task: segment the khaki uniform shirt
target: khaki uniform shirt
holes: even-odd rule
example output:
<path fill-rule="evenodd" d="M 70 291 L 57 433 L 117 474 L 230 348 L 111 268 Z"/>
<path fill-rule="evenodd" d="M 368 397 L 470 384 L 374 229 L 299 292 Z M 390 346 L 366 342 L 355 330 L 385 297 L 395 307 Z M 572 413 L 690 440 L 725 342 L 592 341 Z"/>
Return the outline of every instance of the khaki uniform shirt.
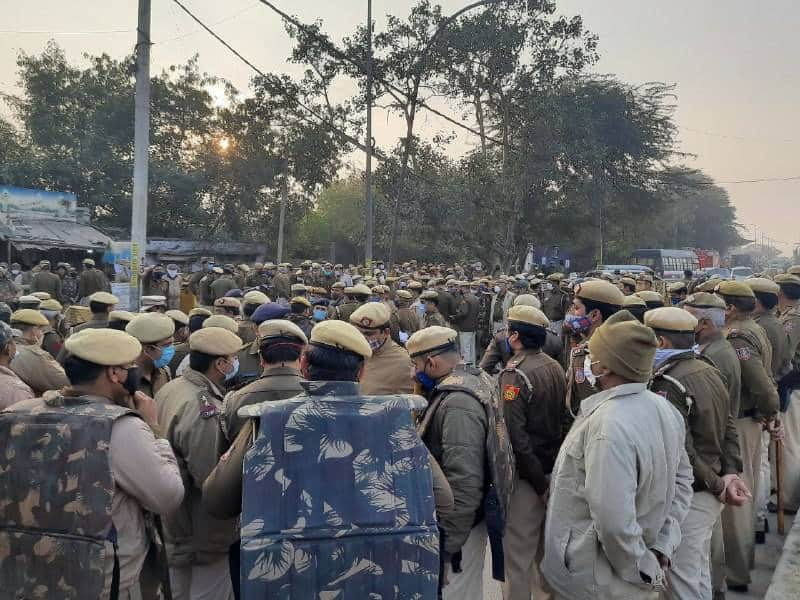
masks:
<path fill-rule="evenodd" d="M 23 381 L 19 377 L 14 371 L 7 367 L 0 365 L 0 410 L 4 410 L 17 402 L 35 397 L 33 390 Z"/>
<path fill-rule="evenodd" d="M 137 390 L 142 392 L 151 397 L 154 398 L 161 388 L 163 388 L 172 378 L 169 367 L 164 367 L 159 369 L 154 369 L 151 374 L 146 374 L 142 371 Z"/>
<path fill-rule="evenodd" d="M 62 366 L 45 350 L 39 346 L 23 338 L 17 340 L 18 355 L 11 361 L 11 369 L 28 385 L 33 389 L 34 393 L 38 396 L 49 390 L 58 390 L 70 384 Z"/>
<path fill-rule="evenodd" d="M 89 321 L 75 326 L 72 330 L 72 334 L 76 333 L 85 329 L 92 329 L 97 328 L 99 329 L 108 328 L 109 318 L 107 313 L 95 313 Z"/>
<path fill-rule="evenodd" d="M 800 302 L 780 313 L 780 322 L 783 326 L 787 339 L 787 353 L 792 363 L 794 370 L 800 371 Z"/>
<path fill-rule="evenodd" d="M 359 382 L 360 392 L 364 395 L 413 394 L 413 364 L 407 351 L 389 338 L 381 347 L 373 352 L 372 356 L 365 361 L 364 372 Z"/>
<path fill-rule="evenodd" d="M 449 326 L 442 314 L 440 312 L 436 312 L 432 313 L 426 312 L 424 318 L 424 327 L 438 326 L 447 327 Z"/>
<path fill-rule="evenodd" d="M 62 285 L 61 278 L 56 274 L 50 271 L 43 271 L 36 274 L 33 278 L 31 283 L 30 292 L 46 292 L 54 299 L 58 301 L 62 300 L 61 293 Z"/>
<path fill-rule="evenodd" d="M 291 284 L 287 275 L 279 272 L 272 277 L 272 283 L 274 287 L 276 299 L 280 298 L 291 299 Z"/>
<path fill-rule="evenodd" d="M 85 298 L 98 291 L 110 291 L 110 285 L 104 273 L 98 269 L 94 268 L 84 270 L 80 275 L 78 283 L 78 295 L 79 299 Z"/>
<path fill-rule="evenodd" d="M 541 496 L 548 488 L 547 476 L 551 473 L 562 439 L 562 419 L 566 385 L 560 365 L 540 350 L 523 349 L 514 354 L 498 377 L 499 391 L 502 399 L 505 419 L 514 452 L 517 469 L 520 478 L 526 480 Z"/>
<path fill-rule="evenodd" d="M 771 374 L 774 380 L 778 381 L 784 372 L 790 361 L 788 339 L 784 327 L 773 312 L 767 312 L 754 315 L 754 321 L 764 329 L 772 349 Z"/>
<path fill-rule="evenodd" d="M 178 510 L 164 520 L 164 528 L 170 565 L 175 567 L 206 564 L 217 561 L 227 556 L 229 547 L 237 539 L 236 520 L 215 520 L 201 506 L 202 484 L 218 462 L 217 449 L 220 445 L 221 432 L 219 422 L 221 415 L 223 392 L 203 374 L 187 368 L 179 378 L 170 382 L 161 389 L 156 396 L 159 413 L 159 422 L 176 455 L 186 491 L 183 502 Z"/>
<path fill-rule="evenodd" d="M 216 300 L 225 296 L 226 293 L 231 290 L 236 288 L 236 284 L 231 276 L 227 275 L 223 275 L 211 283 L 209 287 L 209 293 L 212 303 Z"/>
<path fill-rule="evenodd" d="M 720 372 L 728 392 L 730 413 L 734 420 L 739 418 L 739 412 L 741 393 L 741 367 L 736 352 L 722 333 L 718 333 L 715 337 L 701 348 L 701 354 L 712 362 Z"/>
<path fill-rule="evenodd" d="M 708 491 L 717 497 L 725 490 L 721 475 L 741 473 L 742 465 L 735 422 L 730 412 L 728 393 L 719 371 L 703 359 L 697 358 L 692 349 L 672 357 L 655 367 L 656 375 L 651 385 L 651 390 L 667 398 L 684 418 L 686 429 L 686 450 L 693 469 L 694 479 L 693 490 L 698 491 Z M 676 379 L 686 390 L 681 389 L 663 375 Z"/>
<path fill-rule="evenodd" d="M 299 371 L 292 368 L 279 366 L 265 370 L 259 378 L 240 389 L 228 393 L 225 397 L 223 402 L 221 424 L 225 440 L 229 443 L 235 439 L 246 420 L 237 415 L 238 410 L 244 406 L 263 402 L 280 400 L 290 398 L 302 393 L 303 389 L 300 384 L 302 377 Z"/>
<path fill-rule="evenodd" d="M 726 324 L 727 338 L 735 350 L 740 363 L 741 373 L 741 391 L 740 417 L 771 418 L 777 413 L 779 407 L 777 389 L 771 375 L 772 361 L 772 350 L 764 330 L 750 318 L 731 321 Z"/>

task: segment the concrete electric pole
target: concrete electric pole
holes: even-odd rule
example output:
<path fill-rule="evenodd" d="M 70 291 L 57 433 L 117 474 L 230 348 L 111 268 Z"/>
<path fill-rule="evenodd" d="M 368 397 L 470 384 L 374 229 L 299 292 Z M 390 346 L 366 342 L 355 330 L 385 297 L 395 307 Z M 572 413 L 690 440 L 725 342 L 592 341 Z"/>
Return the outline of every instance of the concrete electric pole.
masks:
<path fill-rule="evenodd" d="M 150 114 L 150 44 L 151 0 L 139 0 L 136 53 L 135 119 L 134 146 L 134 163 L 132 209 L 131 240 L 130 311 L 138 311 L 140 303 L 140 272 L 145 263 L 147 231 L 148 186 L 149 138 Z"/>
<path fill-rule="evenodd" d="M 366 72 L 367 80 L 366 99 L 367 107 L 366 130 L 366 153 L 365 176 L 365 196 L 366 218 L 365 262 L 368 267 L 372 268 L 373 252 L 374 208 L 371 186 L 372 172 L 372 83 L 372 0 L 367 0 L 367 57 Z"/>

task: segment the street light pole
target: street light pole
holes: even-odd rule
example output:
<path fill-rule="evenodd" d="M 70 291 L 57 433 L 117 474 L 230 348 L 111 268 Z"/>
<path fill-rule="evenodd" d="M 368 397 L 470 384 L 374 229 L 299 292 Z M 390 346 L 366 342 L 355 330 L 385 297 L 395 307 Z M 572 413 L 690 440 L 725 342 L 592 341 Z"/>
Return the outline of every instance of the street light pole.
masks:
<path fill-rule="evenodd" d="M 139 278 L 140 271 L 145 262 L 146 252 L 148 190 L 148 164 L 150 112 L 150 36 L 151 0 L 139 0 L 137 33 L 134 140 L 134 162 L 131 233 L 131 267 L 129 308 L 133 311 L 138 311 L 140 299 Z"/>
<path fill-rule="evenodd" d="M 367 0 L 367 55 L 366 74 L 367 78 L 366 91 L 367 114 L 366 119 L 366 153 L 365 176 L 365 196 L 366 218 L 365 262 L 367 266 L 371 267 L 373 255 L 374 206 L 371 187 L 372 173 L 372 101 L 372 22 L 372 0 Z"/>
<path fill-rule="evenodd" d="M 288 197 L 288 158 L 284 158 L 283 163 L 281 181 L 282 179 L 281 200 L 279 218 L 279 226 L 277 248 L 277 264 L 283 262 L 284 231 L 285 225 L 285 219 Z"/>

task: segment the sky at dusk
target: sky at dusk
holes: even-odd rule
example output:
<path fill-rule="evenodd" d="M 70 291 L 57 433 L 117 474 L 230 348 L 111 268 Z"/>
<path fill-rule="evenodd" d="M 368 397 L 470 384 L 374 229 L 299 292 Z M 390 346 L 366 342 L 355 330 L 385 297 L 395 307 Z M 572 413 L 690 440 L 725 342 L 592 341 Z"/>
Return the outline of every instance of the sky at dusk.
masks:
<path fill-rule="evenodd" d="M 750 229 L 779 241 L 777 247 L 788 254 L 800 237 L 800 81 L 796 64 L 800 51 L 800 3 L 788 0 L 772 0 L 760 3 L 741 0 L 675 0 L 668 2 L 633 0 L 559 0 L 558 12 L 565 15 L 582 14 L 585 26 L 599 36 L 600 61 L 593 69 L 635 84 L 656 80 L 676 84 L 678 125 L 682 151 L 697 155 L 686 164 L 703 170 L 725 187 L 738 211 L 738 221 Z M 34 0 L 23 4 L 0 0 L 0 92 L 18 92 L 15 60 L 18 52 L 39 53 L 50 37 L 59 43 L 71 61 L 82 61 L 82 54 L 106 52 L 117 59 L 131 52 L 135 43 L 136 0 L 84 0 L 77 2 Z M 255 0 L 183 0 L 187 6 L 262 70 L 299 74 L 302 68 L 285 62 L 292 46 L 279 17 Z M 228 79 L 245 95 L 252 72 L 198 26 L 170 0 L 153 0 L 151 65 L 154 72 L 198 54 L 201 70 Z M 276 5 L 304 21 L 321 19 L 325 30 L 338 41 L 366 18 L 366 0 L 275 0 Z M 399 120 L 376 108 L 373 119 L 377 145 L 388 149 L 401 133 Z M 386 12 L 404 17 L 414 3 L 410 0 L 373 0 L 373 13 L 378 31 L 384 26 Z M 432 115 L 423 116 L 420 132 L 427 136 L 452 130 L 445 122 Z M 459 154 L 476 143 L 467 133 L 458 137 L 452 151 Z M 467 4 L 469 0 L 440 0 L 446 15 Z M 792 178 L 796 180 L 753 183 L 734 183 L 743 180 Z M 354 90 L 345 81 L 335 93 L 344 98 Z M 364 165 L 361 156 L 353 155 L 349 160 L 356 168 Z M 452 114 L 459 113 L 454 106 L 436 105 Z"/>

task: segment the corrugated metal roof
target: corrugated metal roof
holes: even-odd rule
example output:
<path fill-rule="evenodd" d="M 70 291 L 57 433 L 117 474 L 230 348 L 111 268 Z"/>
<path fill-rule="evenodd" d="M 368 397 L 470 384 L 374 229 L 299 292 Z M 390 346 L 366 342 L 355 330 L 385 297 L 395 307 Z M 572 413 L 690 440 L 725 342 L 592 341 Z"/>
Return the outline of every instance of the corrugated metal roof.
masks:
<path fill-rule="evenodd" d="M 224 256 L 257 255 L 266 253 L 267 249 L 266 245 L 262 243 L 252 242 L 217 241 L 199 240 L 161 239 L 149 239 L 147 245 L 147 252 L 153 254 L 175 256 L 215 255 Z"/>
<path fill-rule="evenodd" d="M 104 249 L 113 241 L 109 237 L 89 225 L 63 220 L 56 220 L 22 219 L 2 228 L 1 236 L 11 241 L 18 250 L 34 249 L 45 250 L 53 248 L 72 249 Z"/>

